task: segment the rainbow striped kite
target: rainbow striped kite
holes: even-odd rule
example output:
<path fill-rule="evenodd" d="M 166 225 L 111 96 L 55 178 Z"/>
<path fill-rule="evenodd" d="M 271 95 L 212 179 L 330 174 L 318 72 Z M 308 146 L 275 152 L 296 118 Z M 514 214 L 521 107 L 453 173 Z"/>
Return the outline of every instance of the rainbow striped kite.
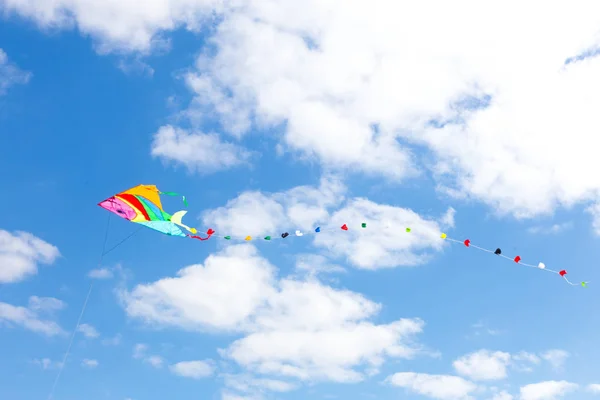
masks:
<path fill-rule="evenodd" d="M 178 196 L 179 194 L 172 192 L 162 192 L 154 185 L 138 185 L 104 200 L 97 205 L 129 221 L 140 224 L 170 236 L 190 237 L 195 239 L 206 240 L 215 232 L 212 229 L 207 232 L 208 237 L 203 238 L 185 233 L 182 228 L 194 234 L 198 231 L 182 223 L 182 218 L 188 212 L 185 210 L 178 211 L 171 215 L 163 210 L 161 202 L 160 195 Z M 185 206 L 187 203 L 185 197 L 182 195 Z"/>

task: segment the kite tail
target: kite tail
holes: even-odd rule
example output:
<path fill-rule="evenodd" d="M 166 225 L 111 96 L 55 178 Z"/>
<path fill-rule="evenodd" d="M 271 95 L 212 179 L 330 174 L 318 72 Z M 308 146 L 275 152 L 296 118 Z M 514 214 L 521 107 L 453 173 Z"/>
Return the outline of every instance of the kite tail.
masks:
<path fill-rule="evenodd" d="M 573 283 L 568 280 L 566 276 L 563 276 L 563 278 L 569 285 L 574 286 L 580 286 L 585 287 L 591 282 L 583 281 L 580 283 Z"/>
<path fill-rule="evenodd" d="M 203 238 L 199 236 L 195 235 L 187 235 L 188 237 L 199 240 L 204 241 L 210 239 L 210 238 L 215 232 L 214 230 L 209 228 L 207 232 L 206 231 L 207 237 Z"/>
<path fill-rule="evenodd" d="M 174 192 L 164 192 L 160 191 L 159 194 L 163 195 L 174 196 L 181 196 L 184 204 L 187 208 L 188 204 L 185 195 L 181 195 L 181 194 Z"/>

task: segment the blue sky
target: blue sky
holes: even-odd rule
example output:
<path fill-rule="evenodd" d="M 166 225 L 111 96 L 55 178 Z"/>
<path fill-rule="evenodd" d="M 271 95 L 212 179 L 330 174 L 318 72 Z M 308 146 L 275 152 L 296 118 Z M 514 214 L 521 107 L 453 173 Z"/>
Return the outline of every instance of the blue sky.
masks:
<path fill-rule="evenodd" d="M 97 400 L 375 398 L 379 399 L 508 400 L 592 399 L 600 394 L 600 351 L 594 346 L 600 321 L 593 308 L 599 276 L 595 266 L 600 220 L 600 180 L 596 177 L 595 134 L 598 78 L 594 53 L 600 23 L 594 2 L 582 2 L 568 10 L 548 7 L 535 32 L 510 10 L 475 9 L 466 1 L 444 12 L 448 21 L 428 18 L 427 7 L 380 1 L 380 11 L 361 5 L 307 3 L 300 11 L 293 1 L 239 2 L 155 0 L 142 10 L 126 2 L 92 5 L 85 2 L 0 2 L 4 14 L 0 30 L 0 178 L 4 188 L 0 229 L 0 399 L 48 398 L 91 283 L 94 288 L 52 398 Z M 203 242 L 165 236 L 110 215 L 96 203 L 142 182 L 187 195 L 187 224 L 236 236 L 292 233 L 286 241 L 225 241 L 216 237 Z M 560 277 L 439 239 L 439 232 L 537 264 L 568 271 L 572 282 L 592 281 L 588 288 L 567 285 Z M 309 232 L 317 226 L 335 228 L 315 236 L 293 237 L 296 229 Z M 105 236 L 109 249 L 135 231 L 134 235 L 100 260 Z M 180 210 L 180 198 L 163 199 L 167 212 Z M 511 32 L 489 15 L 501 15 L 510 22 Z M 465 98 L 483 101 L 483 107 L 468 108 Z M 350 231 L 336 229 L 345 222 Z"/>

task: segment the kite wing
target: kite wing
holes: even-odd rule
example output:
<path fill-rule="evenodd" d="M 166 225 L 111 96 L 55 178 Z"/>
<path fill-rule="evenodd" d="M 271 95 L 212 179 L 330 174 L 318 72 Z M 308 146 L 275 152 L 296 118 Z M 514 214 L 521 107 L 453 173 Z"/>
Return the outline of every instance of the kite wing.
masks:
<path fill-rule="evenodd" d="M 160 197 L 161 194 L 176 195 L 176 193 L 169 192 L 165 193 L 159 191 L 155 185 L 139 185 L 115 195 L 99 203 L 99 206 L 129 221 L 143 225 L 167 235 L 184 237 L 189 236 L 180 229 L 180 226 L 191 232 L 196 234 L 196 230 L 185 225 L 180 221 L 187 211 L 178 211 L 172 216 L 163 210 Z"/>

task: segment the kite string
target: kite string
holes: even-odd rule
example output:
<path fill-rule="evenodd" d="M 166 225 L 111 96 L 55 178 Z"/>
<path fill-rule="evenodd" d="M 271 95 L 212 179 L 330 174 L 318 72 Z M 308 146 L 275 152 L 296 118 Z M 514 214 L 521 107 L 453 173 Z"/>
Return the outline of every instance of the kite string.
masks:
<path fill-rule="evenodd" d="M 105 251 L 103 251 L 102 256 L 104 256 L 111 252 L 121 245 L 140 231 L 144 226 L 141 226 L 129 235 L 120 241 L 112 247 L 109 249 Z"/>
<path fill-rule="evenodd" d="M 71 335 L 69 343 L 58 372 L 48 397 L 48 400 L 52 399 L 55 389 L 58 383 L 70 352 L 76 334 L 79 328 L 80 324 L 88 303 L 89 299 L 93 289 L 93 282 L 92 280 L 88 291 L 82 308 L 78 318 L 77 323 Z M 102 250 L 98 263 L 98 267 L 100 267 L 102 263 L 105 252 L 106 245 L 108 237 L 108 233 L 110 224 L 111 215 L 109 214 L 107 221 Z"/>

